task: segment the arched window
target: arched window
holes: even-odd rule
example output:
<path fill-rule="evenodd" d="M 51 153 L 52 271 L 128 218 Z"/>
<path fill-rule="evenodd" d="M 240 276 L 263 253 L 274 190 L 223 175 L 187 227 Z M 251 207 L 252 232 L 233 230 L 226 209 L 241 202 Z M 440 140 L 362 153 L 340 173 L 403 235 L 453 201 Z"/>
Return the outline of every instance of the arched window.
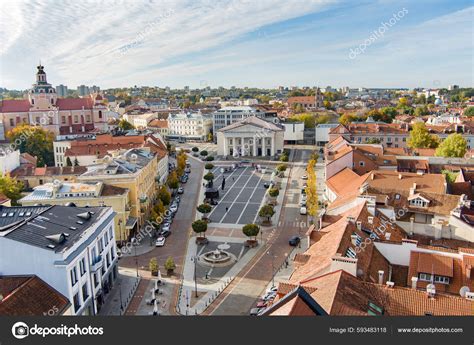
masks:
<path fill-rule="evenodd" d="M 98 112 L 99 118 L 100 119 L 102 119 L 102 111 L 100 111 Z"/>

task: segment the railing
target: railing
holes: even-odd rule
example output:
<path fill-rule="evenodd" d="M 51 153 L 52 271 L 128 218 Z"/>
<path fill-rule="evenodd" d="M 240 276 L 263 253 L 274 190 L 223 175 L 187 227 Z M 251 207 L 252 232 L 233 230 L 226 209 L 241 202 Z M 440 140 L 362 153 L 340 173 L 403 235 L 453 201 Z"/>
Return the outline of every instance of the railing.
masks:
<path fill-rule="evenodd" d="M 91 271 L 95 272 L 99 270 L 102 266 L 103 264 L 102 255 L 99 255 L 94 258 L 93 259 L 91 265 Z"/>

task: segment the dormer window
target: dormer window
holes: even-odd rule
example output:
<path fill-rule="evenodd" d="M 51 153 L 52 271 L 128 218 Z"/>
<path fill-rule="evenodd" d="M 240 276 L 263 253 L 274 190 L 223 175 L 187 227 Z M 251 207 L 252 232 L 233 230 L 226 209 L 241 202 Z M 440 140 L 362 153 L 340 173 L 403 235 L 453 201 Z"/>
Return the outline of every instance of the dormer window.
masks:
<path fill-rule="evenodd" d="M 412 199 L 409 201 L 411 206 L 416 207 L 420 207 L 424 208 L 428 207 L 429 201 L 421 197 L 417 197 L 417 198 Z"/>

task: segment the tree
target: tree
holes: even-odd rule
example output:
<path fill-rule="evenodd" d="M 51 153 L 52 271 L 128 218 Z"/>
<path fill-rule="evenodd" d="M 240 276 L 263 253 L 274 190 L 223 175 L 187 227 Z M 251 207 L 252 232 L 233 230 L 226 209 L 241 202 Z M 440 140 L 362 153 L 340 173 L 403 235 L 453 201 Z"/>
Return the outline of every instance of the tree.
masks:
<path fill-rule="evenodd" d="M 313 151 L 310 156 L 310 160 L 314 160 L 316 163 L 319 158 L 319 154 L 315 151 Z"/>
<path fill-rule="evenodd" d="M 259 211 L 259 216 L 263 218 L 266 218 L 267 221 L 270 222 L 271 218 L 275 213 L 273 206 L 269 205 L 263 205 Z"/>
<path fill-rule="evenodd" d="M 283 172 L 287 170 L 287 165 L 285 164 L 278 164 L 276 168 L 277 171 L 279 172 Z"/>
<path fill-rule="evenodd" d="M 158 200 L 154 206 L 151 211 L 151 220 L 157 223 L 161 223 L 160 222 L 158 218 L 162 216 L 164 214 L 165 210 L 165 208 L 163 203 L 159 198 Z"/>
<path fill-rule="evenodd" d="M 274 198 L 278 197 L 279 194 L 279 190 L 276 188 L 271 188 L 268 191 L 268 195 L 269 193 L 270 197 Z"/>
<path fill-rule="evenodd" d="M 409 106 L 409 103 L 407 98 L 403 97 L 402 97 L 398 99 L 400 100 L 399 101 L 397 107 L 400 107 Z"/>
<path fill-rule="evenodd" d="M 158 262 L 156 257 L 154 257 L 149 260 L 149 268 L 153 276 L 158 274 L 159 267 Z"/>
<path fill-rule="evenodd" d="M 17 180 L 18 179 L 13 178 L 8 174 L 7 174 L 3 176 L 0 176 L 0 192 L 5 195 L 5 196 L 11 200 L 13 205 L 17 205 L 17 201 L 21 198 L 21 191 L 23 190 L 24 186 L 22 182 Z"/>
<path fill-rule="evenodd" d="M 213 161 L 214 159 L 214 157 L 212 156 L 207 156 L 205 160 L 208 161 Z"/>
<path fill-rule="evenodd" d="M 186 166 L 186 162 L 187 158 L 186 154 L 182 151 L 177 155 L 176 161 L 177 159 L 177 167 L 176 172 L 179 179 L 184 173 L 184 170 Z"/>
<path fill-rule="evenodd" d="M 121 119 L 119 122 L 118 127 L 123 130 L 125 131 L 134 129 L 135 128 L 131 123 L 124 119 Z"/>
<path fill-rule="evenodd" d="M 205 203 L 201 204 L 197 207 L 198 212 L 203 213 L 201 214 L 206 214 L 211 212 L 212 208 L 209 204 Z"/>
<path fill-rule="evenodd" d="M 447 157 L 456 157 L 460 158 L 464 156 L 467 150 L 467 143 L 461 134 L 450 134 L 439 146 L 436 151 L 436 156 Z"/>
<path fill-rule="evenodd" d="M 207 141 L 210 142 L 214 141 L 213 140 L 213 133 L 209 132 L 211 133 L 208 133 L 207 137 Z"/>
<path fill-rule="evenodd" d="M 204 150 L 200 152 L 200 155 L 204 157 L 208 155 L 208 151 Z"/>
<path fill-rule="evenodd" d="M 179 186 L 179 180 L 176 171 L 174 171 L 170 174 L 168 175 L 167 182 L 168 187 L 173 190 L 177 189 Z"/>
<path fill-rule="evenodd" d="M 427 115 L 429 114 L 429 110 L 427 106 L 425 105 L 421 106 L 419 106 L 415 109 L 414 114 L 414 115 L 418 117 L 422 116 Z"/>
<path fill-rule="evenodd" d="M 464 116 L 470 117 L 474 116 L 474 106 L 470 106 L 466 108 L 463 113 Z"/>
<path fill-rule="evenodd" d="M 202 232 L 203 233 L 203 237 L 205 237 L 205 233 L 207 230 L 207 222 L 203 220 L 197 220 L 192 223 L 192 227 L 193 231 L 197 233 L 199 236 Z"/>
<path fill-rule="evenodd" d="M 194 152 L 199 152 L 199 148 L 197 147 L 193 147 L 192 150 Z"/>
<path fill-rule="evenodd" d="M 339 123 L 343 125 L 347 125 L 356 120 L 357 117 L 355 115 L 349 114 L 343 114 L 343 115 L 339 117 Z"/>
<path fill-rule="evenodd" d="M 296 114 L 291 116 L 289 119 L 292 122 L 303 122 L 305 128 L 315 128 L 316 122 L 315 117 L 313 114 L 309 113 L 303 113 L 299 114 Z"/>
<path fill-rule="evenodd" d="M 380 144 L 381 142 L 379 138 L 369 138 L 366 143 L 369 144 Z"/>
<path fill-rule="evenodd" d="M 158 198 L 162 201 L 163 205 L 166 206 L 170 204 L 171 199 L 171 195 L 166 186 L 162 185 L 160 189 L 158 194 Z"/>
<path fill-rule="evenodd" d="M 68 167 L 72 166 L 72 162 L 69 156 L 68 156 L 66 160 L 66 166 L 70 166 Z"/>
<path fill-rule="evenodd" d="M 6 136 L 15 148 L 20 150 L 21 153 L 28 153 L 33 156 L 37 156 L 37 167 L 43 167 L 46 165 L 53 167 L 54 163 L 53 142 L 55 137 L 53 133 L 38 126 L 31 126 L 27 124 L 21 124 L 9 131 L 8 131 Z"/>
<path fill-rule="evenodd" d="M 418 122 L 413 125 L 412 131 L 411 129 L 410 134 L 408 139 L 407 144 L 410 148 L 436 148 L 439 143 L 439 139 L 429 133 L 424 122 Z"/>
<path fill-rule="evenodd" d="M 79 166 L 79 162 L 77 158 L 77 156 L 74 160 L 74 166 Z"/>
<path fill-rule="evenodd" d="M 457 173 L 447 170 L 442 170 L 441 172 L 445 177 L 446 181 L 450 184 L 454 183 L 459 173 Z"/>
<path fill-rule="evenodd" d="M 330 101 L 328 100 L 324 100 L 323 103 L 323 105 L 325 108 L 330 110 L 334 108 L 333 107 Z"/>
<path fill-rule="evenodd" d="M 210 172 L 208 172 L 203 178 L 207 181 L 209 182 L 214 180 L 214 174 Z"/>
<path fill-rule="evenodd" d="M 247 224 L 242 227 L 242 232 L 248 237 L 254 237 L 256 241 L 257 239 L 257 237 L 260 231 L 260 227 L 256 224 Z"/>
<path fill-rule="evenodd" d="M 318 207 L 318 197 L 317 193 L 316 174 L 314 168 L 316 161 L 314 160 L 309 160 L 307 167 L 307 176 L 308 174 L 307 186 L 305 190 L 307 197 L 306 208 L 309 215 L 313 217 L 317 215 Z"/>
<path fill-rule="evenodd" d="M 173 258 L 171 256 L 167 258 L 165 262 L 164 267 L 167 271 L 168 275 L 172 274 L 175 269 L 176 269 L 176 265 Z"/>
<path fill-rule="evenodd" d="M 208 170 L 212 170 L 214 167 L 215 166 L 211 163 L 206 163 L 205 165 L 205 169 Z"/>

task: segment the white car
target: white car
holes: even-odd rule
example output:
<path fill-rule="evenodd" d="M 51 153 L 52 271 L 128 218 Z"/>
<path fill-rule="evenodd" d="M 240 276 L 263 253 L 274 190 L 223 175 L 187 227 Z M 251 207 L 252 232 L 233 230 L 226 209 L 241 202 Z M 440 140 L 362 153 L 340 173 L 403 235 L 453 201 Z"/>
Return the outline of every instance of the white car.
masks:
<path fill-rule="evenodd" d="M 308 177 L 306 174 L 301 177 L 302 180 L 307 180 L 308 178 Z"/>
<path fill-rule="evenodd" d="M 171 205 L 169 209 L 169 211 L 173 213 L 177 212 L 178 208 L 176 205 Z"/>
<path fill-rule="evenodd" d="M 307 197 L 306 194 L 302 194 L 301 197 L 301 202 L 306 202 L 307 201 Z"/>
<path fill-rule="evenodd" d="M 158 247 L 163 247 L 165 243 L 166 240 L 165 237 L 158 237 L 158 239 L 156 241 L 155 246 Z"/>
<path fill-rule="evenodd" d="M 300 207 L 306 207 L 306 200 L 301 200 L 299 204 Z"/>
<path fill-rule="evenodd" d="M 305 208 L 304 206 L 300 208 L 300 214 L 302 215 L 306 215 L 307 213 L 307 211 L 306 206 Z"/>

